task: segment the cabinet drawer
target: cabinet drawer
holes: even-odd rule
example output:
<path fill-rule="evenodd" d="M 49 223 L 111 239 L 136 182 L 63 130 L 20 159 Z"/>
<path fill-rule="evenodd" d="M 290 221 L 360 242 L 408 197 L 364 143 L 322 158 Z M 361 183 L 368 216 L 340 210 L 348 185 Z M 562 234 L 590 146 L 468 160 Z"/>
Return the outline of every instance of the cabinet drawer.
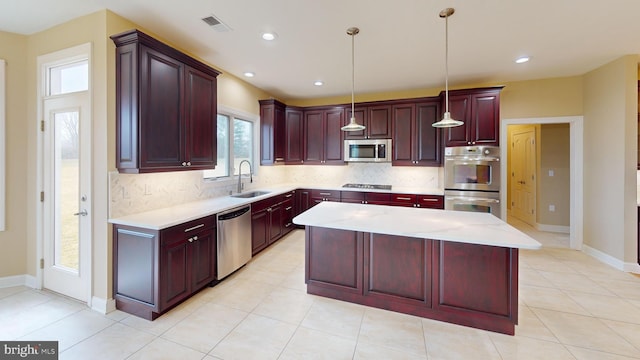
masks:
<path fill-rule="evenodd" d="M 427 208 L 444 209 L 444 197 L 436 195 L 417 195 L 417 206 L 423 208 Z"/>
<path fill-rule="evenodd" d="M 365 194 L 367 193 L 356 191 L 342 191 L 341 194 L 341 201 L 344 202 L 359 203 L 363 203 L 365 200 Z"/>
<path fill-rule="evenodd" d="M 414 194 L 391 194 L 391 201 L 392 201 L 394 205 L 403 206 L 413 206 L 416 202 L 416 195 Z"/>
<path fill-rule="evenodd" d="M 336 201 L 340 201 L 341 197 L 341 193 L 340 191 L 332 190 L 312 190 L 311 195 L 312 198 L 316 198 L 327 199 Z"/>
<path fill-rule="evenodd" d="M 387 204 L 392 201 L 392 194 L 388 193 L 381 193 L 371 192 L 366 194 L 366 199 L 367 203 L 376 204 Z"/>
<path fill-rule="evenodd" d="M 212 215 L 171 227 L 161 231 L 161 245 L 166 245 L 173 240 L 182 240 L 205 230 L 215 227 L 216 216 Z"/>
<path fill-rule="evenodd" d="M 254 214 L 273 206 L 279 202 L 281 201 L 281 196 L 274 196 L 255 202 L 251 204 L 251 208 L 252 214 Z"/>

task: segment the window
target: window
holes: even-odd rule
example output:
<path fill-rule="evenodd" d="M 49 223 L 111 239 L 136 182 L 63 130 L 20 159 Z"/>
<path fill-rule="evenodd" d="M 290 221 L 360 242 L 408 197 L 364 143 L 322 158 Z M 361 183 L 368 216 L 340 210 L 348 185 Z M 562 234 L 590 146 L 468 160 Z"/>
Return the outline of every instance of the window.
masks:
<path fill-rule="evenodd" d="M 88 90 L 88 59 L 84 59 L 82 60 L 54 66 L 48 68 L 48 82 L 47 95 L 57 95 Z"/>
<path fill-rule="evenodd" d="M 244 116 L 239 116 L 229 112 L 225 112 L 217 115 L 217 167 L 213 170 L 206 170 L 202 173 L 204 178 L 222 178 L 237 175 L 240 162 L 247 159 L 252 165 L 252 170 L 255 171 L 255 167 L 253 163 L 254 156 L 254 121 L 245 119 Z M 246 167 L 244 170 L 248 171 Z"/>

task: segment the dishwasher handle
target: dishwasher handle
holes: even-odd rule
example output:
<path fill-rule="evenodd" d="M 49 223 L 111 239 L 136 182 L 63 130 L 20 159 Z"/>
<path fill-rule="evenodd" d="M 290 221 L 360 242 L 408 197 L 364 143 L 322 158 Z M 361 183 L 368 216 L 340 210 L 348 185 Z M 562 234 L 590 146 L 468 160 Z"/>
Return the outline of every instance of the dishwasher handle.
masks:
<path fill-rule="evenodd" d="M 224 221 L 236 218 L 243 215 L 244 214 L 251 210 L 251 206 L 241 207 L 243 208 L 234 209 L 224 213 L 218 214 L 217 219 L 219 221 Z"/>

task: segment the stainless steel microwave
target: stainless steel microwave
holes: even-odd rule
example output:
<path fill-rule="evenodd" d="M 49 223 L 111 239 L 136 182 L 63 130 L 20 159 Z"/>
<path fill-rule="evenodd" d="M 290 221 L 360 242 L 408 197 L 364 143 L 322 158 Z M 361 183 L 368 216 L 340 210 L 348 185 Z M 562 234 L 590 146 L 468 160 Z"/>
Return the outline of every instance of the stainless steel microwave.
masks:
<path fill-rule="evenodd" d="M 344 140 L 344 161 L 351 162 L 390 162 L 391 158 L 392 146 L 391 139 L 360 139 L 356 140 Z"/>

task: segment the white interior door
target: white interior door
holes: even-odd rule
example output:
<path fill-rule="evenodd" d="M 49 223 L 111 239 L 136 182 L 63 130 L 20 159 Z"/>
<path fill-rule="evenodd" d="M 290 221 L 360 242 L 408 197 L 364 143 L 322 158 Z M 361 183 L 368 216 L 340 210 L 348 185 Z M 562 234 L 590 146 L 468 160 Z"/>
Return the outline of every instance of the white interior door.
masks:
<path fill-rule="evenodd" d="M 536 219 L 536 159 L 535 128 L 520 131 L 514 132 L 512 136 L 511 173 L 511 214 L 521 220 L 535 227 Z"/>
<path fill-rule="evenodd" d="M 89 300 L 91 225 L 91 127 L 89 95 L 87 91 L 82 91 L 44 99 L 43 148 L 43 211 L 44 215 L 43 234 L 44 246 L 43 287 L 85 302 Z"/>

